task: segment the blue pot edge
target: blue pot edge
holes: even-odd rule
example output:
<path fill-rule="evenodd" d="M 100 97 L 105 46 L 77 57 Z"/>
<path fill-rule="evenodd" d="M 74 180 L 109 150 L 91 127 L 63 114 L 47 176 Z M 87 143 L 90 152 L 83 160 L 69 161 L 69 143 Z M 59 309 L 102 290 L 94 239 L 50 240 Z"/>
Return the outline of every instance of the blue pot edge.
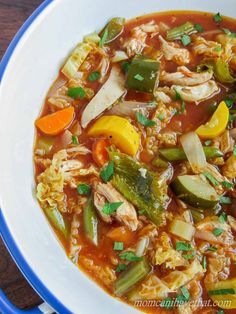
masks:
<path fill-rule="evenodd" d="M 57 313 L 62 314 L 70 314 L 73 313 L 63 305 L 47 288 L 40 280 L 31 268 L 27 263 L 22 254 L 17 246 L 4 218 L 1 208 L 0 209 L 0 234 L 10 253 L 17 265 L 20 269 L 23 274 L 35 290 Z M 15 50 L 18 44 L 23 36 L 35 20 L 54 0 L 45 0 L 32 14 L 24 23 L 14 37 L 7 49 L 1 61 L 0 66 L 0 82 L 1 82 L 11 57 Z"/>

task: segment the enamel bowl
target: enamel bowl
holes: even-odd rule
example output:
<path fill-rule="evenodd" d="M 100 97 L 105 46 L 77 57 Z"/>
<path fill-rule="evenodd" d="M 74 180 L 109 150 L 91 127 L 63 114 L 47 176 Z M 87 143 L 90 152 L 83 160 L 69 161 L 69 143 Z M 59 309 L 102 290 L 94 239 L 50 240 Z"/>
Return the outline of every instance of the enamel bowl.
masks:
<path fill-rule="evenodd" d="M 137 313 L 135 309 L 111 297 L 92 281 L 69 260 L 38 205 L 34 196 L 34 179 L 32 157 L 32 151 L 34 139 L 34 120 L 38 115 L 45 96 L 48 89 L 56 77 L 59 69 L 68 54 L 84 35 L 96 30 L 100 30 L 107 20 L 115 16 L 123 16 L 128 19 L 137 16 L 157 11 L 176 10 L 188 10 L 209 11 L 235 17 L 236 5 L 235 0 L 215 0 L 210 1 L 188 0 L 148 0 L 144 1 L 130 0 L 113 1 L 109 0 L 46 0 L 25 23 L 14 39 L 1 63 L 0 74 L 1 81 L 0 100 L 0 194 L 0 230 L 3 238 L 8 248 L 19 267 L 33 287 L 46 302 L 59 313 L 92 314 L 116 314 Z"/>

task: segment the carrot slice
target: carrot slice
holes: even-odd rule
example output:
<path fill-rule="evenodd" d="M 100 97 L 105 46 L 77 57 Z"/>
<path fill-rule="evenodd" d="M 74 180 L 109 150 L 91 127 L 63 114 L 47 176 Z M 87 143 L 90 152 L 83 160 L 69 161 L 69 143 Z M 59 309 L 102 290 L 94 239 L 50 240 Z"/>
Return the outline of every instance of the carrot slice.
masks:
<path fill-rule="evenodd" d="M 66 128 L 70 125 L 73 120 L 74 116 L 74 107 L 69 107 L 56 112 L 52 114 L 50 114 L 36 120 L 35 125 L 44 133 L 48 135 L 56 135 L 60 133 Z"/>
<path fill-rule="evenodd" d="M 118 227 L 114 228 L 107 233 L 107 237 L 108 237 L 114 241 L 121 242 L 125 242 L 123 243 L 128 244 L 132 241 L 134 237 L 134 233 L 123 226 L 122 227 Z"/>
<path fill-rule="evenodd" d="M 94 143 L 92 151 L 92 156 L 94 160 L 97 164 L 98 166 L 102 167 L 109 159 L 107 149 L 108 145 L 109 146 L 108 142 L 104 139 L 99 139 L 94 142 Z"/>

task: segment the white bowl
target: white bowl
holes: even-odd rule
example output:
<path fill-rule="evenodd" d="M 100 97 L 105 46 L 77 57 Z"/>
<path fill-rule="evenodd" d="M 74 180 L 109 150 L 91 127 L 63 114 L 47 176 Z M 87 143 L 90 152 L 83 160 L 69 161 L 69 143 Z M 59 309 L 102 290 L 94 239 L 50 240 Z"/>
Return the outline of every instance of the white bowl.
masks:
<path fill-rule="evenodd" d="M 131 0 L 121 0 L 117 1 L 105 0 L 48 0 L 41 5 L 25 24 L 13 41 L 2 62 L 0 72 L 1 83 L 0 100 L 0 200 L 1 207 L 0 216 L 0 228 L 2 236 L 15 260 L 22 271 L 38 293 L 59 313 L 99 314 L 122 313 L 134 313 L 138 311 L 109 296 L 69 261 L 37 203 L 34 196 L 34 183 L 32 157 L 32 151 L 34 136 L 34 120 L 38 115 L 46 93 L 56 76 L 63 61 L 70 51 L 82 38 L 86 34 L 101 28 L 109 18 L 116 16 L 122 16 L 129 18 L 152 12 L 170 10 L 188 10 L 209 11 L 235 17 L 236 7 L 235 0 L 215 0 L 210 1 L 188 0 L 147 0 L 143 1 Z"/>

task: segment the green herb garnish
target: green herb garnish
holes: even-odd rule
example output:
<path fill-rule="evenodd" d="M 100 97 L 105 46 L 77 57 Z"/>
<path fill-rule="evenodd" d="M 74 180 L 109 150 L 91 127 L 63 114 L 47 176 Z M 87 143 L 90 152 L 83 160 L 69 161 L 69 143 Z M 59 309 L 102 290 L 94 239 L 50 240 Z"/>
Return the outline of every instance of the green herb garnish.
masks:
<path fill-rule="evenodd" d="M 189 251 L 194 249 L 192 247 L 191 244 L 180 241 L 176 243 L 176 250 L 179 251 Z"/>
<path fill-rule="evenodd" d="M 100 175 L 103 180 L 103 181 L 107 183 L 112 177 L 114 173 L 114 163 L 115 162 L 111 161 L 107 164 L 108 165 L 104 167 L 101 172 Z"/>
<path fill-rule="evenodd" d="M 156 117 L 161 121 L 165 120 L 164 119 L 164 115 L 162 114 L 160 114 Z"/>
<path fill-rule="evenodd" d="M 219 52 L 223 51 L 222 50 L 221 46 L 219 45 L 213 49 L 215 50 L 213 51 Z"/>
<path fill-rule="evenodd" d="M 138 74 L 137 73 L 134 77 L 134 79 L 138 80 L 139 81 L 143 81 L 144 79 L 144 77 L 142 75 Z"/>
<path fill-rule="evenodd" d="M 228 99 L 224 100 L 224 101 L 229 109 L 231 109 L 234 103 L 234 100 L 232 99 Z"/>
<path fill-rule="evenodd" d="M 222 184 L 222 185 L 228 189 L 232 189 L 234 186 L 235 185 L 227 181 L 223 181 Z"/>
<path fill-rule="evenodd" d="M 145 210 L 143 209 L 141 210 L 139 210 L 138 213 L 139 215 L 143 215 L 145 212 Z"/>
<path fill-rule="evenodd" d="M 121 68 L 125 74 L 126 73 L 129 71 L 130 66 L 130 62 L 126 61 L 123 61 L 121 64 Z"/>
<path fill-rule="evenodd" d="M 208 140 L 204 142 L 205 146 L 210 146 L 212 142 L 211 140 Z"/>
<path fill-rule="evenodd" d="M 233 153 L 234 156 L 236 156 L 236 146 L 234 146 Z"/>
<path fill-rule="evenodd" d="M 183 286 L 183 287 L 180 288 L 181 291 L 183 295 L 187 302 L 188 300 L 189 302 L 190 296 L 190 294 L 187 288 Z"/>
<path fill-rule="evenodd" d="M 147 127 L 151 127 L 157 124 L 155 123 L 157 122 L 150 120 L 140 112 L 137 112 L 136 115 L 137 121 L 141 124 Z"/>
<path fill-rule="evenodd" d="M 122 251 L 124 248 L 124 243 L 122 242 L 114 242 L 114 248 L 113 246 L 114 250 L 118 251 Z"/>
<path fill-rule="evenodd" d="M 191 259 L 197 254 L 194 252 L 190 254 L 183 254 L 182 256 L 187 260 Z"/>
<path fill-rule="evenodd" d="M 170 309 L 168 310 L 172 309 L 173 304 L 173 300 L 169 297 L 167 297 L 161 301 L 160 306 L 161 307 L 166 309 Z"/>
<path fill-rule="evenodd" d="M 211 245 L 207 250 L 208 251 L 212 251 L 213 252 L 217 251 L 217 248 L 216 247 Z"/>
<path fill-rule="evenodd" d="M 82 195 L 86 195 L 90 194 L 91 190 L 91 187 L 87 184 L 80 184 L 77 186 L 77 190 L 78 194 Z"/>
<path fill-rule="evenodd" d="M 219 236 L 224 232 L 224 230 L 220 228 L 215 228 L 214 230 L 213 228 L 212 234 L 213 232 L 214 236 L 218 237 Z"/>
<path fill-rule="evenodd" d="M 183 45 L 186 46 L 190 44 L 191 43 L 191 39 L 189 35 L 183 35 L 181 39 Z"/>
<path fill-rule="evenodd" d="M 71 139 L 73 144 L 76 145 L 80 144 L 79 143 L 78 138 L 76 135 L 72 135 Z"/>
<path fill-rule="evenodd" d="M 197 24 L 194 25 L 194 28 L 199 32 L 203 32 L 204 30 L 202 26 L 202 25 L 197 23 Z"/>
<path fill-rule="evenodd" d="M 76 88 L 72 88 L 68 89 L 67 95 L 73 98 L 74 99 L 79 99 L 77 98 L 83 99 L 86 95 L 86 94 L 85 90 L 81 87 L 74 87 Z"/>
<path fill-rule="evenodd" d="M 222 21 L 222 17 L 220 13 L 219 12 L 213 16 L 213 18 L 216 23 L 220 23 Z"/>
<path fill-rule="evenodd" d="M 110 215 L 116 212 L 116 210 L 124 203 L 122 202 L 116 202 L 112 203 L 105 203 L 102 209 L 102 212 L 107 215 Z"/>
<path fill-rule="evenodd" d="M 142 260 L 142 257 L 140 257 L 136 256 L 134 252 L 130 251 L 125 251 L 127 252 L 124 252 L 119 255 L 120 259 L 129 261 L 131 262 L 138 261 Z"/>
<path fill-rule="evenodd" d="M 92 72 L 91 72 L 88 77 L 88 80 L 91 82 L 93 82 L 99 79 L 101 75 L 100 76 L 100 72 L 96 71 Z"/>
<path fill-rule="evenodd" d="M 122 264 L 118 264 L 117 269 L 116 267 L 116 272 L 120 272 L 124 270 L 126 270 L 127 266 L 128 265 Z"/>
<path fill-rule="evenodd" d="M 207 173 L 203 173 L 203 174 L 213 185 L 218 186 L 219 184 L 219 183 L 211 174 L 206 172 Z"/>
<path fill-rule="evenodd" d="M 221 223 L 225 223 L 227 220 L 227 215 L 224 211 L 219 217 L 220 224 Z"/>
<path fill-rule="evenodd" d="M 230 197 L 220 196 L 220 203 L 223 204 L 228 205 L 232 204 L 232 201 Z"/>

